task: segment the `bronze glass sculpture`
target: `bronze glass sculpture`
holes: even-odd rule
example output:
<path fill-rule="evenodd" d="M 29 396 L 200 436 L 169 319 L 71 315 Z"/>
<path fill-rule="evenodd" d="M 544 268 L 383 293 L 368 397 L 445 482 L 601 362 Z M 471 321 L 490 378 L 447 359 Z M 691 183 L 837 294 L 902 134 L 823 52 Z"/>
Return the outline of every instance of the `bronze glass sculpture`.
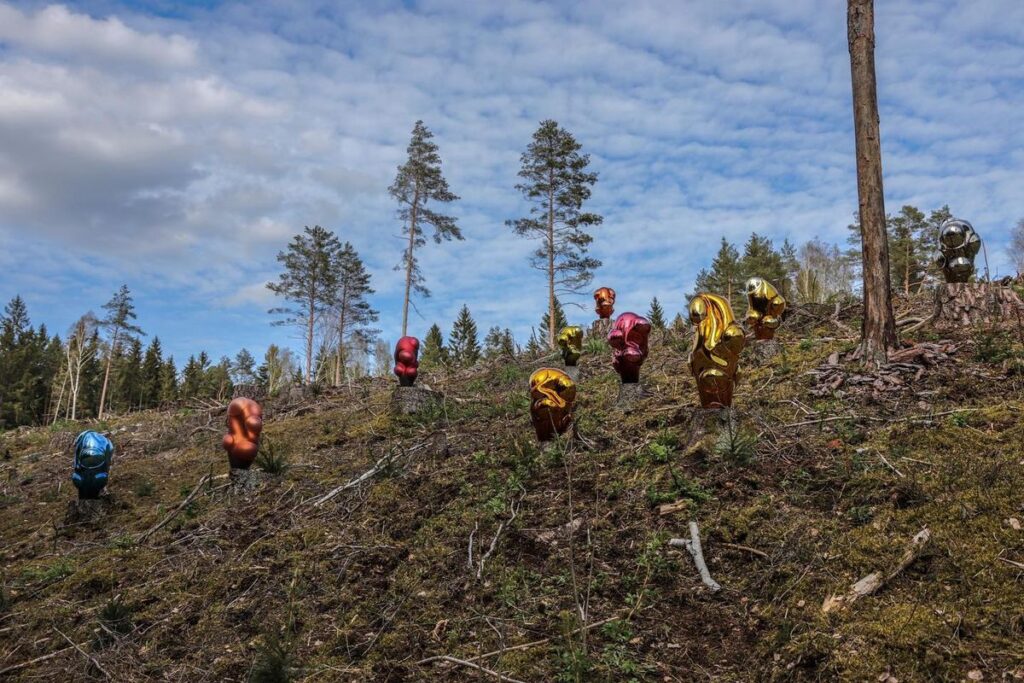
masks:
<path fill-rule="evenodd" d="M 572 410 L 576 395 L 576 385 L 564 371 L 551 368 L 540 368 L 530 376 L 531 408 L 531 419 L 539 441 L 544 442 L 566 432 L 572 425 Z"/>
<path fill-rule="evenodd" d="M 634 384 L 639 382 L 640 369 L 648 354 L 648 341 L 651 328 L 651 323 L 645 318 L 629 311 L 620 315 L 616 320 L 608 336 L 608 342 L 613 350 L 613 367 L 619 375 L 623 384 Z"/>
<path fill-rule="evenodd" d="M 246 398 L 237 398 L 232 401 L 228 407 L 227 418 L 228 433 L 224 436 L 222 444 L 228 455 L 230 467 L 237 469 L 248 469 L 255 460 L 259 449 L 260 435 L 263 427 L 262 410 L 260 404 L 253 400 Z"/>
<path fill-rule="evenodd" d="M 967 283 L 975 271 L 974 260 L 981 247 L 981 239 L 968 221 L 952 218 L 943 223 L 939 228 L 938 241 L 939 250 L 935 260 L 942 272 L 947 283 Z"/>
<path fill-rule="evenodd" d="M 596 306 L 595 311 L 601 320 L 610 319 L 614 312 L 614 306 L 616 295 L 614 289 L 603 287 L 595 291 L 594 296 Z"/>
<path fill-rule="evenodd" d="M 689 361 L 690 369 L 696 380 L 702 408 L 726 408 L 731 406 L 734 386 L 737 377 L 739 355 L 745 344 L 744 331 L 735 321 L 733 312 L 727 300 L 714 294 L 698 294 L 689 304 L 689 320 L 695 327 L 695 336 Z"/>
<path fill-rule="evenodd" d="M 577 326 L 567 326 L 562 329 L 557 338 L 557 342 L 565 365 L 569 367 L 576 366 L 578 360 L 582 354 L 583 330 Z"/>
<path fill-rule="evenodd" d="M 776 330 L 781 323 L 783 313 L 786 307 L 786 301 L 771 283 L 759 277 L 752 277 L 746 281 L 746 291 L 748 302 L 748 309 L 746 319 L 748 326 L 753 330 L 755 338 L 761 340 L 768 340 L 773 338 Z"/>

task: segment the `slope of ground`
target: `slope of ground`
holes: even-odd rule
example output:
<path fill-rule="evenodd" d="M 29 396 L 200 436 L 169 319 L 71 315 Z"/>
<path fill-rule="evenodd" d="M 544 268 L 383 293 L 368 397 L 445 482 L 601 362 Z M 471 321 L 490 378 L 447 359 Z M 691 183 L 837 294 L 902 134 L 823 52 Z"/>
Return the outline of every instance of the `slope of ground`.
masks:
<path fill-rule="evenodd" d="M 733 430 L 700 410 L 686 363 L 688 334 L 656 339 L 643 374 L 651 395 L 627 415 L 615 407 L 617 381 L 602 343 L 588 342 L 577 406 L 578 440 L 539 450 L 529 423 L 526 378 L 541 362 L 496 363 L 449 377 L 426 375 L 420 380 L 446 395 L 438 410 L 406 419 L 390 415 L 391 381 L 369 380 L 300 400 L 267 402 L 265 444 L 289 465 L 250 494 L 232 493 L 220 444 L 223 409 L 134 414 L 105 423 L 118 447 L 105 512 L 89 520 L 65 518 L 71 499 L 69 443 L 82 424 L 6 433 L 0 442 L 0 679 L 225 681 L 272 680 L 283 670 L 301 681 L 508 680 L 530 681 L 1007 680 L 1024 678 L 1024 530 L 1024 435 L 1016 337 L 988 329 L 961 334 L 955 352 L 874 377 L 858 376 L 854 365 L 827 365 L 854 344 L 826 311 L 794 313 L 779 336 L 783 352 L 770 358 L 745 351 Z M 874 594 L 826 614 L 822 603 L 873 571 L 888 574 L 923 527 L 932 534 L 922 553 Z M 686 537 L 690 519 L 698 521 L 710 572 L 724 589 L 713 594 L 702 583 L 689 554 L 668 545 L 670 537 Z M 182 503 L 205 475 L 212 475 L 169 523 L 143 539 L 143 535 Z M 374 468 L 381 471 L 317 506 L 324 494 Z M 939 341 L 934 332 L 917 332 L 917 341 Z"/>

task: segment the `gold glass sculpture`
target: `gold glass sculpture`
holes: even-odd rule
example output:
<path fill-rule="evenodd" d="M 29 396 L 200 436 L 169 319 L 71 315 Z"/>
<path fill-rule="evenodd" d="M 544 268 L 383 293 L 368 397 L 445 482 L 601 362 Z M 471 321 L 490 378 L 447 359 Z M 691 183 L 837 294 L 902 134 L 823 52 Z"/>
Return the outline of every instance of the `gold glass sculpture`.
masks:
<path fill-rule="evenodd" d="M 746 319 L 747 324 L 753 331 L 756 339 L 763 340 L 772 339 L 781 322 L 783 313 L 786 307 L 786 301 L 772 284 L 760 277 L 752 277 L 746 281 L 746 290 L 748 302 L 748 309 Z"/>
<path fill-rule="evenodd" d="M 734 314 L 727 300 L 714 294 L 698 294 L 689 304 L 689 320 L 695 327 L 696 333 L 689 361 L 690 370 L 696 379 L 701 402 L 703 408 L 722 408 L 731 406 L 734 385 L 737 377 L 739 355 L 745 344 L 744 330 L 735 322 Z"/>
<path fill-rule="evenodd" d="M 530 376 L 531 408 L 531 418 L 539 441 L 543 442 L 551 440 L 556 435 L 562 434 L 570 428 L 573 422 L 572 411 L 576 393 L 576 385 L 566 373 L 560 370 L 551 368 L 540 368 Z"/>
<path fill-rule="evenodd" d="M 575 366 L 582 353 L 583 331 L 581 327 L 577 326 L 567 326 L 562 329 L 557 338 L 557 342 L 565 365 L 570 367 Z"/>

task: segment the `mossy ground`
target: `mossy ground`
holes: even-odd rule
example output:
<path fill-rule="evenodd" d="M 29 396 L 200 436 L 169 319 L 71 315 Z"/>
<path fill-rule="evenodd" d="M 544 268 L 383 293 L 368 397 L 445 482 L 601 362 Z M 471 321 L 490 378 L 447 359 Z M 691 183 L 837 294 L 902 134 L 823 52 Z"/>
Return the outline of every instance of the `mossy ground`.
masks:
<path fill-rule="evenodd" d="M 579 440 L 542 449 L 534 444 L 525 383 L 533 364 L 497 364 L 454 376 L 421 378 L 447 397 L 432 413 L 401 419 L 388 414 L 391 382 L 370 379 L 295 406 L 268 404 L 265 433 L 291 466 L 250 496 L 233 495 L 217 478 L 178 517 L 141 543 L 136 540 L 186 497 L 203 475 L 226 473 L 226 459 L 203 411 L 133 414 L 105 424 L 118 446 L 105 514 L 79 524 L 64 521 L 70 499 L 68 439 L 81 424 L 3 434 L 0 465 L 0 670 L 57 652 L 55 656 L 5 674 L 12 680 L 143 680 L 220 681 L 267 680 L 268 642 L 279 639 L 278 665 L 296 680 L 487 680 L 495 677 L 425 658 L 441 654 L 466 659 L 500 650 L 476 663 L 523 681 L 870 680 L 926 681 L 1024 678 L 1024 535 L 1024 450 L 1021 385 L 1004 353 L 996 360 L 968 335 L 952 363 L 930 369 L 920 380 L 880 400 L 864 394 L 812 399 L 805 373 L 853 342 L 834 339 L 835 329 L 791 326 L 779 334 L 784 352 L 759 363 L 747 352 L 735 401 L 738 428 L 757 437 L 752 458 L 736 460 L 716 445 L 720 422 L 699 412 L 682 336 L 655 340 L 643 377 L 652 395 L 626 415 L 614 407 L 618 383 L 605 354 L 585 354 L 577 409 Z M 822 614 L 822 602 L 872 571 L 890 569 L 915 533 L 927 525 L 933 534 L 925 555 L 878 592 L 837 613 Z M 724 589 L 713 595 L 704 588 L 688 554 L 668 548 L 668 538 L 685 535 L 688 520 L 698 520 L 711 573 Z M 390 455 L 390 463 L 380 475 L 316 508 L 314 500 Z M 657 505 L 681 501 L 680 511 L 660 516 Z M 1006 343 L 1011 360 L 1021 353 L 1011 334 Z M 787 427 L 838 415 L 848 419 Z M 500 524 L 502 534 L 479 571 Z M 548 638 L 525 650 L 514 646 Z"/>

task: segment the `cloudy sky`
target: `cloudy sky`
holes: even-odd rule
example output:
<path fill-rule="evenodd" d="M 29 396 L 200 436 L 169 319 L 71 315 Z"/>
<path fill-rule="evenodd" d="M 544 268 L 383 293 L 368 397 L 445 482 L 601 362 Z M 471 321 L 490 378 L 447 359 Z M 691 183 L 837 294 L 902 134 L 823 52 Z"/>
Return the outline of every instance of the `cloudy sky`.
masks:
<path fill-rule="evenodd" d="M 305 225 L 321 224 L 355 245 L 372 271 L 385 339 L 397 339 L 403 279 L 392 270 L 402 250 L 394 204 L 386 194 L 415 120 L 423 119 L 436 135 L 466 241 L 424 248 L 421 263 L 434 298 L 420 301 L 410 332 L 421 336 L 434 320 L 447 329 L 461 304 L 468 303 L 482 331 L 497 323 L 525 337 L 544 309 L 544 277 L 526 266 L 532 245 L 512 235 L 503 222 L 527 210 L 514 188 L 519 156 L 541 118 L 554 118 L 577 135 L 600 177 L 589 208 L 605 215 L 593 251 L 604 263 L 594 283 L 618 289 L 620 310 L 644 311 L 655 294 L 675 313 L 722 236 L 741 243 L 751 231 L 800 243 L 815 236 L 841 243 L 856 202 L 845 6 L 843 0 L 690 0 L 574 3 L 430 1 L 420 2 L 90 2 L 61 5 L 0 0 L 0 297 L 24 296 L 33 319 L 62 333 L 82 312 L 98 308 L 123 281 L 136 293 L 140 325 L 180 359 L 203 348 L 216 357 L 247 347 L 260 354 L 271 341 L 299 347 L 288 330 L 269 327 L 267 281 L 276 275 L 275 254 Z M 884 0 L 877 5 L 878 65 L 887 209 L 911 202 L 926 210 L 947 203 L 985 238 L 993 271 L 1011 272 L 1005 248 L 1010 228 L 1024 213 L 1024 7 L 1020 0 Z M 590 320 L 590 301 L 570 318 Z"/>

